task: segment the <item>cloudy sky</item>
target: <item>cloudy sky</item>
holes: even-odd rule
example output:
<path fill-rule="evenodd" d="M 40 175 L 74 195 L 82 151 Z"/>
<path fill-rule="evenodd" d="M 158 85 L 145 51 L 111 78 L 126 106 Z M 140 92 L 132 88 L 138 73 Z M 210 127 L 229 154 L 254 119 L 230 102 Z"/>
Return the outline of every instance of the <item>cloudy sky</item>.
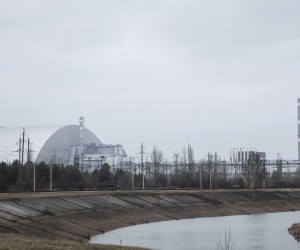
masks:
<path fill-rule="evenodd" d="M 129 155 L 135 156 L 142 140 L 149 154 L 154 144 L 164 152 L 165 157 L 171 159 L 174 153 L 180 153 L 184 145 L 191 144 L 197 160 L 203 157 L 209 152 L 217 152 L 225 159 L 229 159 L 230 148 L 253 148 L 267 152 L 268 158 L 276 158 L 279 152 L 284 159 L 297 159 L 297 99 L 300 95 L 300 0 L 231 0 L 225 1 L 205 0 L 137 0 L 77 1 L 51 0 L 47 1 L 1 0 L 0 5 L 0 61 L 1 113 L 0 126 L 23 126 L 76 124 L 80 115 L 85 117 L 86 127 L 90 129 L 105 143 L 122 144 Z"/>

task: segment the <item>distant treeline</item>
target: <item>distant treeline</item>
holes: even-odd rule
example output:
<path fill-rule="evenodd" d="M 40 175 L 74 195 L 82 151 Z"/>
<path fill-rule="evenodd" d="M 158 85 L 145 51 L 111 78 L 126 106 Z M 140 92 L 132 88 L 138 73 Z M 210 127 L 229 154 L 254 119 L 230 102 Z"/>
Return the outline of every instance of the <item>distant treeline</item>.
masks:
<path fill-rule="evenodd" d="M 43 162 L 34 165 L 31 161 L 22 166 L 16 160 L 12 164 L 0 163 L 0 191 L 32 191 L 34 187 L 34 167 L 35 169 L 35 183 L 36 191 L 45 191 L 50 189 L 50 174 L 52 168 L 52 190 L 98 190 L 105 189 L 111 184 L 118 184 L 122 189 L 141 188 L 198 188 L 208 189 L 231 188 L 287 188 L 300 187 L 300 170 L 290 173 L 283 173 L 279 161 L 278 169 L 269 174 L 265 167 L 265 161 L 260 159 L 259 155 L 253 152 L 238 173 L 234 174 L 228 171 L 228 167 L 225 162 L 219 161 L 217 155 L 208 155 L 207 159 L 194 163 L 193 149 L 189 146 L 187 151 L 183 154 L 181 161 L 176 161 L 172 165 L 164 163 L 162 152 L 158 150 L 157 146 L 154 146 L 153 151 L 150 155 L 151 161 L 145 162 L 143 166 L 144 172 L 144 177 L 141 173 L 142 166 L 126 167 L 112 171 L 111 167 L 106 163 L 91 172 L 89 171 L 83 171 L 78 167 L 70 165 L 67 166 L 54 164 L 48 165 Z"/>
<path fill-rule="evenodd" d="M 43 162 L 34 165 L 32 162 L 28 162 L 22 167 L 16 159 L 11 165 L 3 162 L 0 163 L 0 191 L 32 191 L 34 188 L 34 167 L 35 169 L 35 183 L 36 191 L 48 191 L 50 188 L 50 182 L 51 170 L 52 172 L 52 190 L 98 190 L 107 189 L 110 184 L 121 184 L 122 188 L 132 188 L 132 176 L 135 180 L 135 184 L 137 188 L 141 186 L 141 175 L 133 175 L 121 169 L 117 170 L 113 176 L 111 168 L 106 162 L 100 168 L 95 170 L 92 172 L 84 171 L 80 171 L 80 168 L 70 165 L 67 166 L 55 164 L 49 165 Z"/>

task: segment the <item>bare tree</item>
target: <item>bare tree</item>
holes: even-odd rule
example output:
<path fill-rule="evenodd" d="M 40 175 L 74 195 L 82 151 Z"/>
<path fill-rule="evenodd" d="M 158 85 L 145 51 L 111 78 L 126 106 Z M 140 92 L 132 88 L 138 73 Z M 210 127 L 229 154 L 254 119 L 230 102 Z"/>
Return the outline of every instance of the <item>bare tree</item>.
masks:
<path fill-rule="evenodd" d="M 187 154 L 188 158 L 188 168 L 189 174 L 193 175 L 195 171 L 195 168 L 194 155 L 192 146 L 189 143 L 188 146 Z"/>
<path fill-rule="evenodd" d="M 248 184 L 249 188 L 255 189 L 258 187 L 264 187 L 265 179 L 266 174 L 265 161 L 261 160 L 259 154 L 255 152 L 250 152 L 247 164 L 247 170 L 244 172 L 248 180 Z"/>
<path fill-rule="evenodd" d="M 174 154 L 174 158 L 173 171 L 170 172 L 172 172 L 171 177 L 171 185 L 174 186 L 178 187 L 179 185 L 179 171 L 178 160 L 179 154 Z"/>
<path fill-rule="evenodd" d="M 196 183 L 195 176 L 196 178 L 195 165 L 193 149 L 189 143 L 188 146 L 187 151 L 185 147 L 183 147 L 182 152 L 182 165 L 183 169 L 182 170 L 182 174 L 180 184 L 181 187 L 196 187 Z"/>
<path fill-rule="evenodd" d="M 163 152 L 160 150 L 159 150 L 157 145 L 154 145 L 152 151 L 150 155 L 151 161 L 152 170 L 154 182 L 156 186 L 158 186 L 161 178 L 163 174 L 163 169 L 161 169 L 162 164 L 163 160 Z"/>
<path fill-rule="evenodd" d="M 205 176 L 208 176 L 206 172 L 206 161 L 205 159 L 201 159 L 199 162 L 198 167 L 198 174 L 197 178 L 199 181 L 199 188 L 202 189 L 203 189 L 204 186 L 206 186 L 204 182 L 205 178 L 206 180 Z"/>
<path fill-rule="evenodd" d="M 213 158 L 212 154 L 208 153 L 207 165 L 207 169 L 209 173 L 209 188 L 212 189 L 212 174 L 213 162 Z"/>
<path fill-rule="evenodd" d="M 182 171 L 183 173 L 187 172 L 187 152 L 185 146 L 182 148 L 181 160 L 182 166 Z"/>

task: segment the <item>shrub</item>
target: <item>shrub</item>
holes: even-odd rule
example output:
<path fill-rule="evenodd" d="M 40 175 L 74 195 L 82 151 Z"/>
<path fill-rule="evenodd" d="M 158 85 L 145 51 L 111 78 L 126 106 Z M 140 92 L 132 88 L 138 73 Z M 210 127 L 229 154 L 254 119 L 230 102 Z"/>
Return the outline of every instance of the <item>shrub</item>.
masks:
<path fill-rule="evenodd" d="M 107 189 L 108 187 L 107 183 L 105 182 L 99 182 L 97 185 L 97 189 L 100 190 Z"/>

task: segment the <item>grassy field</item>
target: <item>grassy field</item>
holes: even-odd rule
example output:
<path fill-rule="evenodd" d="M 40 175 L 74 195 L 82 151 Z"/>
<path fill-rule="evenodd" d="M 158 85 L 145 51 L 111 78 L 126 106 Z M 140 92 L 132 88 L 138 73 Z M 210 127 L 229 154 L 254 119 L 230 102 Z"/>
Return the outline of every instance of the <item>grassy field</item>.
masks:
<path fill-rule="evenodd" d="M 0 249 L 4 249 L 17 250 L 21 249 L 24 250 L 45 250 L 49 249 L 54 250 L 52 249 L 59 250 L 145 250 L 145 248 L 127 247 L 123 246 L 105 245 L 100 245 L 84 243 L 79 243 L 71 241 L 51 240 L 29 236 L 17 234 L 0 233 Z"/>

